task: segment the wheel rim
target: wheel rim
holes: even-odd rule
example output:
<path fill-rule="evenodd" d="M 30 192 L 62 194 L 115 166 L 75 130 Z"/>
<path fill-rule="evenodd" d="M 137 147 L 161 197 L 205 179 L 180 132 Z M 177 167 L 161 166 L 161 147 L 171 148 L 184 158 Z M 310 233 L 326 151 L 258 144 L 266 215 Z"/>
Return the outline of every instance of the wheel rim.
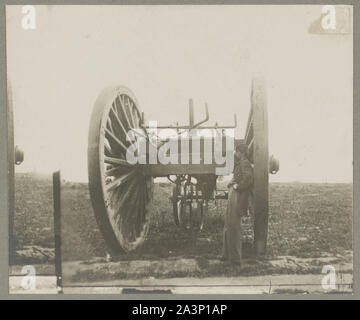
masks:
<path fill-rule="evenodd" d="M 13 264 L 15 260 L 14 255 L 15 248 L 14 239 L 14 210 L 15 188 L 15 173 L 14 164 L 15 160 L 14 147 L 14 133 L 13 112 L 12 89 L 11 90 L 10 80 L 7 83 L 7 104 L 8 126 L 8 177 L 9 181 L 8 186 L 9 215 L 9 265 Z"/>
<path fill-rule="evenodd" d="M 265 84 L 263 78 L 255 78 L 252 83 L 251 100 L 251 108 L 245 137 L 245 141 L 249 149 L 249 157 L 254 166 L 254 178 L 253 197 L 254 213 L 255 217 L 254 226 L 254 244 L 256 253 L 262 256 L 266 252 L 268 228 L 268 208 L 269 194 L 268 190 L 269 186 L 269 164 L 268 141 L 268 128 L 267 109 L 265 88 Z"/>
<path fill-rule="evenodd" d="M 127 251 L 132 251 L 141 245 L 145 239 L 148 232 L 152 198 L 153 181 L 152 177 L 145 177 L 138 165 L 130 165 L 126 160 L 126 151 L 131 142 L 126 139 L 130 129 L 140 130 L 146 136 L 146 131 L 141 129 L 141 115 L 136 98 L 130 90 L 124 87 L 111 87 L 103 90 L 96 101 L 91 118 L 89 133 L 88 162 L 89 180 L 89 189 L 95 215 L 104 238 L 110 248 L 116 251 L 122 250 Z"/>

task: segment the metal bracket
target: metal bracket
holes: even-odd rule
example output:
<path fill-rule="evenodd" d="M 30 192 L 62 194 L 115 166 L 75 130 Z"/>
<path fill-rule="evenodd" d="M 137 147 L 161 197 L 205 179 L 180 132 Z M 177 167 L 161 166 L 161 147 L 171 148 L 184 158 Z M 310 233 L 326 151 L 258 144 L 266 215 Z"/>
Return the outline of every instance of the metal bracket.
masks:
<path fill-rule="evenodd" d="M 206 116 L 205 119 L 195 124 L 194 123 L 194 116 L 193 103 L 191 99 L 189 101 L 189 117 L 190 119 L 189 124 L 189 128 L 190 130 L 200 126 L 202 124 L 208 121 L 209 120 L 209 116 L 208 107 L 207 103 L 205 103 L 205 112 Z"/>
<path fill-rule="evenodd" d="M 201 126 L 201 125 L 209 120 L 209 115 L 208 106 L 206 102 L 205 105 L 205 119 L 195 124 L 194 121 L 194 107 L 193 100 L 189 98 L 189 125 L 180 125 L 176 124 L 176 126 L 171 125 L 167 126 L 157 126 L 158 129 L 162 129 L 173 128 L 178 130 L 180 129 L 189 130 L 197 128 L 200 129 L 235 129 L 237 126 L 237 117 L 235 113 L 234 115 L 234 125 L 220 126 L 217 123 L 213 126 Z M 144 126 L 144 128 L 151 128 L 148 126 Z M 183 132 L 177 132 L 180 134 Z"/>

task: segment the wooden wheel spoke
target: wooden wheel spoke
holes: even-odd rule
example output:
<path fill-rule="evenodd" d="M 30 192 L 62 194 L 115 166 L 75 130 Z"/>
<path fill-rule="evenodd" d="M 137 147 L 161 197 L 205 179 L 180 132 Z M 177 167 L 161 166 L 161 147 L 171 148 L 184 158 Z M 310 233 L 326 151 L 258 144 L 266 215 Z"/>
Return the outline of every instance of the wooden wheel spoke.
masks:
<path fill-rule="evenodd" d="M 138 128 L 139 126 L 139 119 L 137 117 L 137 112 L 135 106 L 135 104 L 129 99 L 128 98 L 128 102 L 129 110 L 133 127 L 134 128 Z"/>
<path fill-rule="evenodd" d="M 140 119 L 137 109 L 135 105 L 132 105 L 132 108 L 134 112 L 134 117 L 137 129 L 139 126 L 140 128 L 140 121 L 141 123 Z"/>
<path fill-rule="evenodd" d="M 116 220 L 119 215 L 122 220 L 123 221 L 127 219 L 127 214 L 132 211 L 130 210 L 124 210 L 129 208 L 128 207 L 130 198 L 133 196 L 137 186 L 137 184 L 134 180 L 132 184 L 131 182 L 126 184 L 123 189 L 120 189 L 120 192 L 112 192 L 114 200 L 114 205 Z"/>
<path fill-rule="evenodd" d="M 126 216 L 123 217 L 123 225 L 122 225 L 124 232 L 128 234 L 130 240 L 133 241 L 136 239 L 137 229 L 137 219 L 140 202 L 140 194 L 139 190 L 141 189 L 141 185 L 137 184 L 136 185 L 133 190 L 129 195 L 127 198 L 126 204 L 128 208 L 127 213 L 126 211 Z"/>
<path fill-rule="evenodd" d="M 134 101 L 130 100 L 131 104 L 131 107 L 135 115 L 134 117 L 136 120 L 136 125 L 139 126 L 141 125 L 142 116 L 138 108 L 138 107 Z"/>
<path fill-rule="evenodd" d="M 120 107 L 122 112 L 123 113 L 127 123 L 128 128 L 132 129 L 133 127 L 128 116 L 127 110 L 125 109 L 127 109 L 125 103 L 125 98 L 120 96 L 119 99 L 120 103 Z"/>
<path fill-rule="evenodd" d="M 115 166 L 117 167 L 112 167 L 106 170 L 105 173 L 105 174 L 107 177 L 112 176 L 117 176 L 124 173 L 128 171 L 128 168 L 125 166 Z"/>
<path fill-rule="evenodd" d="M 125 96 L 127 97 L 125 98 L 127 103 L 125 103 L 126 109 L 127 112 L 128 110 L 128 114 L 132 129 L 136 127 L 134 121 L 132 109 L 132 102 L 129 97 Z"/>
<path fill-rule="evenodd" d="M 113 117 L 116 121 L 117 126 L 122 130 L 122 133 L 124 137 L 125 135 L 129 144 L 131 140 L 128 134 L 128 132 L 125 128 L 121 121 L 120 120 L 118 115 L 113 105 L 110 110 L 111 113 L 112 111 Z"/>
<path fill-rule="evenodd" d="M 106 138 L 110 141 L 108 142 L 111 143 L 111 141 L 115 142 L 117 145 L 121 147 L 124 152 L 126 152 L 127 148 L 123 143 L 123 142 L 118 139 L 109 129 L 105 128 L 105 134 Z"/>
<path fill-rule="evenodd" d="M 113 156 L 113 154 L 110 146 L 108 146 L 105 142 L 104 145 L 104 150 L 105 156 L 109 157 Z"/>
<path fill-rule="evenodd" d="M 118 187 L 123 184 L 131 178 L 136 172 L 136 170 L 132 170 L 127 173 L 119 177 L 118 177 L 112 181 L 110 183 L 106 184 L 106 189 L 108 192 Z"/>
<path fill-rule="evenodd" d="M 122 155 L 123 153 L 123 148 L 119 148 L 119 141 L 123 140 L 121 136 L 118 134 L 117 130 L 113 127 L 111 117 L 109 117 L 106 122 L 105 133 L 105 137 L 111 150 L 107 149 L 107 155 L 112 154 L 118 155 Z M 104 144 L 106 148 L 106 144 L 104 140 Z M 115 138 L 117 138 L 117 142 Z"/>
<path fill-rule="evenodd" d="M 117 124 L 121 128 L 123 132 L 126 136 L 128 141 L 130 142 L 134 140 L 132 139 L 131 139 L 127 131 L 122 123 L 119 118 L 119 115 L 117 114 L 116 107 L 113 106 L 110 110 L 113 114 Z M 140 127 L 140 118 L 137 116 L 136 121 L 139 125 L 137 126 L 133 126 L 131 127 L 130 121 L 128 117 L 126 112 L 125 112 L 124 108 L 122 108 L 122 112 L 125 116 L 126 120 L 129 130 L 135 129 L 139 129 Z M 148 139 L 148 136 L 144 133 L 142 133 L 138 130 L 134 130 L 135 136 L 140 136 L 146 139 Z M 136 116 L 137 114 L 137 112 L 136 110 Z M 135 105 L 132 106 L 135 107 Z"/>
<path fill-rule="evenodd" d="M 124 199 L 122 199 L 120 203 L 120 207 L 122 211 L 121 216 L 121 223 L 120 227 L 122 231 L 123 236 L 127 237 L 127 240 L 131 242 L 136 240 L 136 230 L 135 223 L 136 225 L 137 210 L 139 203 L 138 193 L 139 185 L 134 181 L 129 188 L 125 195 L 123 195 Z"/>
<path fill-rule="evenodd" d="M 115 132 L 113 128 L 111 118 L 108 118 L 107 121 L 107 126 L 110 131 L 115 134 Z"/>
<path fill-rule="evenodd" d="M 113 164 L 125 166 L 132 166 L 134 165 L 130 164 L 125 160 L 112 157 L 106 156 L 104 158 L 104 162 L 109 164 Z"/>

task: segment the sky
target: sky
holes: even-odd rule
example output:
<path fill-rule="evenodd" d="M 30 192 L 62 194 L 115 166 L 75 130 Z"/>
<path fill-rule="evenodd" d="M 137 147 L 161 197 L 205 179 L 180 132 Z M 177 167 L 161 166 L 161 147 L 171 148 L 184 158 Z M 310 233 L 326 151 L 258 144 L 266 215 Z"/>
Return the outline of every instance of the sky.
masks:
<path fill-rule="evenodd" d="M 269 149 L 280 161 L 280 171 L 269 181 L 332 182 L 352 182 L 353 108 L 353 34 L 312 34 L 308 32 L 309 26 L 320 17 L 322 6 L 305 5 L 277 6 L 105 6 L 36 6 L 36 29 L 22 29 L 21 21 L 24 15 L 20 6 L 6 6 L 7 69 L 13 92 L 15 143 L 25 151 L 25 161 L 15 169 L 20 172 L 32 171 L 51 174 L 54 170 L 61 169 L 63 179 L 75 181 L 87 181 L 87 138 L 91 112 L 97 96 L 103 88 L 109 85 L 125 85 L 133 91 L 147 120 L 156 120 L 160 124 L 188 123 L 188 99 L 193 98 L 195 107 L 195 121 L 204 118 L 204 103 L 208 104 L 210 117 L 209 124 L 232 124 L 234 112 L 238 118 L 237 138 L 243 137 L 250 106 L 251 81 L 256 75 L 265 78 L 269 124 Z"/>

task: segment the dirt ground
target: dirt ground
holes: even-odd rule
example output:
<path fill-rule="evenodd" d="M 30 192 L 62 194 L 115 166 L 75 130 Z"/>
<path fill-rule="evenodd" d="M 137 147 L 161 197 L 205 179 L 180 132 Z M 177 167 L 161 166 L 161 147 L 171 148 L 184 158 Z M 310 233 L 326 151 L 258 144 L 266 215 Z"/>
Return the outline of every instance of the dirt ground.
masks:
<path fill-rule="evenodd" d="M 196 262 L 197 268 L 180 271 L 174 268 L 172 273 L 166 272 L 166 277 L 252 276 L 270 274 L 319 274 L 323 265 L 322 259 L 330 259 L 331 263 L 341 266 L 351 273 L 352 253 L 352 184 L 270 183 L 270 206 L 268 252 L 263 261 L 253 261 L 246 251 L 250 249 L 251 233 L 250 219 L 245 220 L 245 231 L 244 235 L 246 264 L 240 269 L 216 261 L 221 249 L 223 218 L 226 203 L 221 201 L 211 206 L 202 232 L 196 229 L 185 230 L 175 226 L 172 220 L 170 197 L 171 185 L 167 183 L 158 183 L 155 187 L 155 210 L 152 214 L 152 220 L 148 238 L 142 247 L 135 252 L 113 258 L 112 262 L 151 261 L 179 261 L 183 259 Z M 15 229 L 17 257 L 16 264 L 39 263 L 53 263 L 53 226 L 52 185 L 51 176 L 44 176 L 33 174 L 16 174 Z M 62 201 L 66 204 L 62 213 L 62 238 L 63 258 L 65 262 L 80 261 L 91 263 L 103 262 L 107 252 L 105 244 L 97 227 L 91 206 L 87 184 L 66 182 L 62 184 Z M 104 277 L 101 273 L 87 272 L 75 275 L 75 279 L 91 275 L 95 280 Z M 138 276 L 148 276 L 152 269 L 147 268 Z M 112 276 L 120 279 L 126 277 L 122 271 Z M 159 269 L 155 276 L 162 277 Z"/>

